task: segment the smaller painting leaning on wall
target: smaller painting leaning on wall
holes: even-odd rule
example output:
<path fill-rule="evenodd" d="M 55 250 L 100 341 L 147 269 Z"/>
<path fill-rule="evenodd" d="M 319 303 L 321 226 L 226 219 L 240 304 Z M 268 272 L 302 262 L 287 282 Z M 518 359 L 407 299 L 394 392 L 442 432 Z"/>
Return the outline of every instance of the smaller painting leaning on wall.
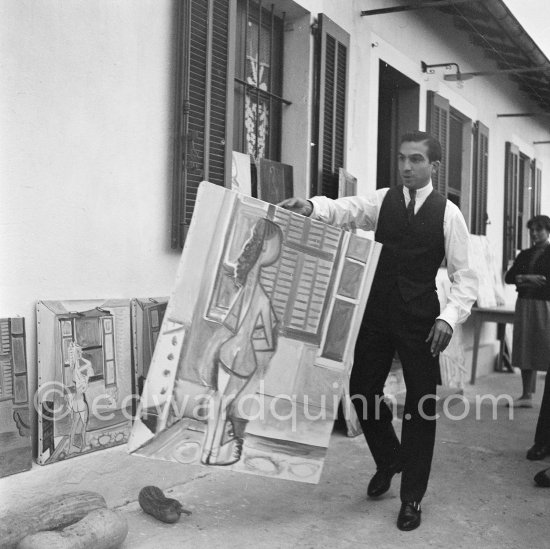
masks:
<path fill-rule="evenodd" d="M 32 464 L 32 448 L 30 436 L 30 415 L 27 370 L 25 326 L 24 318 L 18 317 L 0 319 L 0 478 L 30 469 Z"/>
<path fill-rule="evenodd" d="M 246 195 L 252 196 L 252 171 L 254 162 L 250 155 L 233 151 L 232 152 L 232 170 L 231 189 Z"/>
<path fill-rule="evenodd" d="M 349 196 L 357 196 L 357 178 L 348 172 L 343 168 L 339 168 L 338 171 L 339 176 L 338 183 L 338 198 Z"/>
<path fill-rule="evenodd" d="M 38 371 L 37 407 L 38 417 L 38 464 L 47 464 L 127 442 L 131 426 L 133 398 L 135 398 L 131 342 L 130 300 L 113 300 L 67 301 L 42 301 L 37 304 Z"/>
<path fill-rule="evenodd" d="M 154 350 L 160 331 L 161 326 L 168 302 L 167 296 L 162 298 L 150 298 L 144 299 L 138 298 L 132 299 L 132 333 L 134 372 L 138 394 L 142 393 L 143 386 L 148 372 Z"/>
<path fill-rule="evenodd" d="M 258 172 L 258 198 L 264 201 L 275 205 L 284 200 L 294 196 L 293 173 L 293 166 L 262 158 L 257 162 Z"/>

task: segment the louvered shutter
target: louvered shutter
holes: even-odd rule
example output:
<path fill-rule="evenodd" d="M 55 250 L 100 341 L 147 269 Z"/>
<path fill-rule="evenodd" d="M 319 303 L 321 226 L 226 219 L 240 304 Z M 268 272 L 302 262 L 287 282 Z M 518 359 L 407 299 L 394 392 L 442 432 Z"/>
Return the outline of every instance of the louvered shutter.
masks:
<path fill-rule="evenodd" d="M 505 187 L 503 247 L 503 269 L 506 270 L 510 267 L 515 257 L 516 250 L 517 232 L 518 192 L 519 170 L 519 148 L 512 143 L 506 142 L 505 165 Z"/>
<path fill-rule="evenodd" d="M 228 156 L 226 152 L 227 135 L 228 75 L 230 3 L 225 0 L 179 0 L 178 5 L 178 33 L 176 88 L 176 122 L 175 127 L 173 197 L 172 232 L 172 248 L 182 247 L 193 212 L 198 185 L 203 179 L 219 185 L 224 185 Z"/>
<path fill-rule="evenodd" d="M 316 72 L 317 106 L 316 126 L 313 133 L 316 146 L 313 152 L 312 163 L 314 170 L 312 181 L 312 195 L 320 194 L 333 198 L 338 198 L 338 169 L 345 166 L 345 136 L 349 38 L 349 34 L 324 15 L 320 13 L 317 40 L 317 68 Z"/>
<path fill-rule="evenodd" d="M 534 159 L 533 163 L 532 178 L 532 194 L 531 209 L 532 215 L 540 215 L 541 211 L 541 192 L 542 170 L 542 165 L 540 161 Z"/>
<path fill-rule="evenodd" d="M 486 235 L 487 211 L 488 170 L 488 147 L 489 131 L 488 127 L 478 121 L 474 127 L 474 176 L 473 201 L 471 231 L 472 234 L 481 235 Z"/>
<path fill-rule="evenodd" d="M 436 173 L 432 178 L 432 182 L 435 189 L 446 198 L 448 193 L 448 147 L 450 119 L 450 105 L 448 100 L 434 92 L 428 91 L 427 120 L 427 130 L 431 135 L 439 140 L 442 148 L 442 156 L 440 166 Z"/>

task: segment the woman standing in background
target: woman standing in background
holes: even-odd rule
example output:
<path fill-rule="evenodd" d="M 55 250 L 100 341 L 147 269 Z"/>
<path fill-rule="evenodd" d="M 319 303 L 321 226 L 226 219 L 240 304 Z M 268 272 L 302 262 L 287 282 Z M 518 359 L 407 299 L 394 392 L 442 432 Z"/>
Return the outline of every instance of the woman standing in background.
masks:
<path fill-rule="evenodd" d="M 521 369 L 523 389 L 522 395 L 514 401 L 514 407 L 532 407 L 532 395 L 535 389 L 536 375 L 537 371 L 547 371 L 550 361 L 550 217 L 538 214 L 527 222 L 533 244 L 531 248 L 522 250 L 505 276 L 505 283 L 516 285 L 518 296 L 515 313 L 512 358 L 512 365 Z M 528 452 L 527 459 L 541 459 L 550 453 L 550 440 L 536 440 L 535 444 Z M 541 415 L 545 408 L 544 404 L 541 409 Z M 545 390 L 545 396 L 549 392 Z"/>

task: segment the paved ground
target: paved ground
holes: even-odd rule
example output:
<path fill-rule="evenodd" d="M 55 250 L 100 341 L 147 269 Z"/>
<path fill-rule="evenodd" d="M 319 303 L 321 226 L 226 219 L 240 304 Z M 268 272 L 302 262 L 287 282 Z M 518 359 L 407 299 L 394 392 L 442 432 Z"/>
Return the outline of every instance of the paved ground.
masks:
<path fill-rule="evenodd" d="M 502 373 L 480 378 L 475 386 L 468 386 L 465 391 L 470 410 L 464 419 L 457 419 L 466 409 L 457 401 L 449 409 L 452 416 L 440 418 L 431 482 L 423 504 L 423 521 L 419 529 L 406 533 L 397 530 L 395 523 L 399 505 L 397 476 L 390 491 L 377 502 L 365 497 L 368 482 L 375 469 L 363 437 L 349 438 L 339 431 L 334 432 L 320 484 L 311 485 L 151 460 L 127 455 L 122 446 L 43 467 L 34 466 L 32 470 L 0 480 L 0 514 L 19 509 L 41 497 L 72 490 L 88 489 L 103 493 L 109 506 L 122 512 L 129 522 L 129 533 L 123 549 L 194 548 L 309 548 L 314 549 L 360 547 L 385 548 L 549 548 L 550 489 L 535 488 L 532 479 L 537 471 L 550 466 L 550 457 L 540 463 L 525 460 L 525 451 L 531 445 L 538 411 L 538 398 L 535 409 L 515 410 L 513 420 L 501 401 L 493 420 L 491 403 L 485 399 L 476 417 L 475 395 L 519 394 L 520 375 Z M 170 496 L 179 499 L 193 514 L 172 525 L 160 523 L 142 512 L 137 502 L 138 489 L 147 484 L 158 485 Z M 540 399 L 544 377 L 540 374 L 538 395 Z"/>

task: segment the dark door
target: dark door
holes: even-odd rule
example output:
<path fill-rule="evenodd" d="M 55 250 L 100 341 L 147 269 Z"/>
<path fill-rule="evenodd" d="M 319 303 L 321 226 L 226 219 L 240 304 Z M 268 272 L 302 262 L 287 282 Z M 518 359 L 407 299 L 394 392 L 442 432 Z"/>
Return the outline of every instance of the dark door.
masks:
<path fill-rule="evenodd" d="M 378 129 L 377 180 L 377 188 L 389 187 L 398 183 L 397 158 L 400 136 L 407 131 L 417 130 L 419 123 L 419 85 L 386 63 L 381 60 L 379 71 L 379 96 Z"/>

